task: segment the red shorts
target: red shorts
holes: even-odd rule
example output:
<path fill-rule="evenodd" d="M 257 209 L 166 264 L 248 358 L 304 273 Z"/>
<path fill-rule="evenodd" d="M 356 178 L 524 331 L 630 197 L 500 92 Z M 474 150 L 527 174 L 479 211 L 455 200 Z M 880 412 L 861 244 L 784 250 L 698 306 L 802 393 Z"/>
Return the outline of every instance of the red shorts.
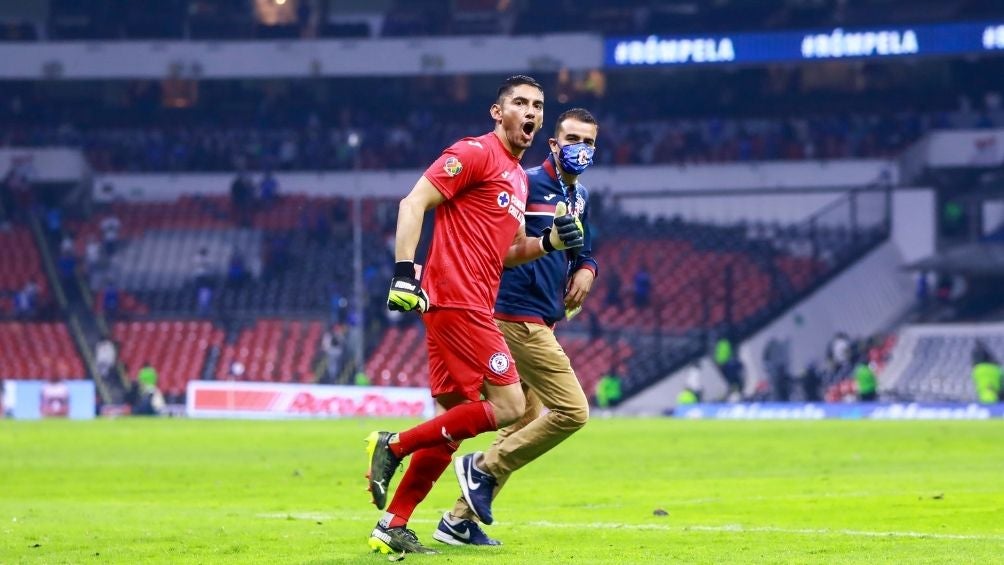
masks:
<path fill-rule="evenodd" d="M 482 387 L 485 382 L 498 387 L 519 382 L 514 360 L 501 332 L 489 314 L 454 308 L 436 308 L 421 315 L 426 328 L 429 362 L 429 381 L 433 397 L 448 393 L 457 393 L 472 401 L 480 400 Z"/>

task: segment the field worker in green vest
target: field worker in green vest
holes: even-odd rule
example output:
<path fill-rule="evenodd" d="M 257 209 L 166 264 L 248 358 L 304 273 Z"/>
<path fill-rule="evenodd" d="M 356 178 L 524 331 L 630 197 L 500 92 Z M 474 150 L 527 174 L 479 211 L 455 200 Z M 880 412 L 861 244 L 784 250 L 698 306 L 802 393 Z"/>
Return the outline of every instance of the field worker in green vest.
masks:
<path fill-rule="evenodd" d="M 857 364 L 854 371 L 854 376 L 857 386 L 858 400 L 864 402 L 871 402 L 877 400 L 877 380 L 874 372 L 868 363 L 862 362 Z"/>
<path fill-rule="evenodd" d="M 597 404 L 600 408 L 608 408 L 618 402 L 621 397 L 621 381 L 614 371 L 612 370 L 601 378 L 596 387 L 595 396 Z"/>
<path fill-rule="evenodd" d="M 992 404 L 1001 400 L 1002 370 L 987 347 L 978 340 L 973 352 L 973 360 L 972 377 L 980 404 Z"/>

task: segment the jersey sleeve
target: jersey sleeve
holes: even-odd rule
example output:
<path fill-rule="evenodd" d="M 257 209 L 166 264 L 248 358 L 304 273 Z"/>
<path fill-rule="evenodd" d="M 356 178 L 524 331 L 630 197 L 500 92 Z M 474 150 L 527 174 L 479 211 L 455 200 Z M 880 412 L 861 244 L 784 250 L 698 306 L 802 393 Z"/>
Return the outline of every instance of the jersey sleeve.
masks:
<path fill-rule="evenodd" d="M 436 161 L 424 172 L 424 176 L 441 192 L 446 199 L 451 199 L 469 187 L 475 184 L 482 179 L 489 156 L 489 151 L 477 138 L 465 138 L 455 143 L 444 151 Z"/>

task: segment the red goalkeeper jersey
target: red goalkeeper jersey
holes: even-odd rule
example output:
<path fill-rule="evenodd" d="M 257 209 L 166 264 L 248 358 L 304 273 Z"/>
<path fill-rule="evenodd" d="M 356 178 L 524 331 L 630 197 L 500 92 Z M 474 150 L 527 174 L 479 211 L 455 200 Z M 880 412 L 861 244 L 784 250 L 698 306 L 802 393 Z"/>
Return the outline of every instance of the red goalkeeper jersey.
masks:
<path fill-rule="evenodd" d="M 491 313 L 495 303 L 505 256 L 523 222 L 528 190 L 527 176 L 516 157 L 509 152 L 493 131 L 482 136 L 462 139 L 451 145 L 423 174 L 448 199 L 436 208 L 433 238 L 422 276 L 422 285 L 433 307 L 462 308 Z"/>

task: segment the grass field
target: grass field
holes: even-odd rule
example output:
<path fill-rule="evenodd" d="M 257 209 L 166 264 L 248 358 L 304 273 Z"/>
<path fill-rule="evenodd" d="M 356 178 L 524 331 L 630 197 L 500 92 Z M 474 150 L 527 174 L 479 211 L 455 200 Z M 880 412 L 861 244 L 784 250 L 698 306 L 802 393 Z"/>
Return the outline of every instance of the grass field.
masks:
<path fill-rule="evenodd" d="M 579 434 L 515 476 L 495 504 L 496 523 L 487 530 L 506 544 L 499 548 L 446 547 L 430 539 L 437 520 L 458 494 L 455 479 L 449 470 L 411 521 L 421 540 L 443 552 L 432 556 L 408 555 L 405 561 L 428 563 L 979 563 L 1004 563 L 1004 422 L 703 422 L 666 420 L 596 419 Z M 0 422 L 0 563 L 380 563 L 388 557 L 367 553 L 366 539 L 379 514 L 369 503 L 364 480 L 364 435 L 375 427 L 403 428 L 408 422 L 339 421 L 259 422 L 124 419 L 87 422 Z M 486 444 L 488 437 L 465 443 L 464 452 Z"/>

